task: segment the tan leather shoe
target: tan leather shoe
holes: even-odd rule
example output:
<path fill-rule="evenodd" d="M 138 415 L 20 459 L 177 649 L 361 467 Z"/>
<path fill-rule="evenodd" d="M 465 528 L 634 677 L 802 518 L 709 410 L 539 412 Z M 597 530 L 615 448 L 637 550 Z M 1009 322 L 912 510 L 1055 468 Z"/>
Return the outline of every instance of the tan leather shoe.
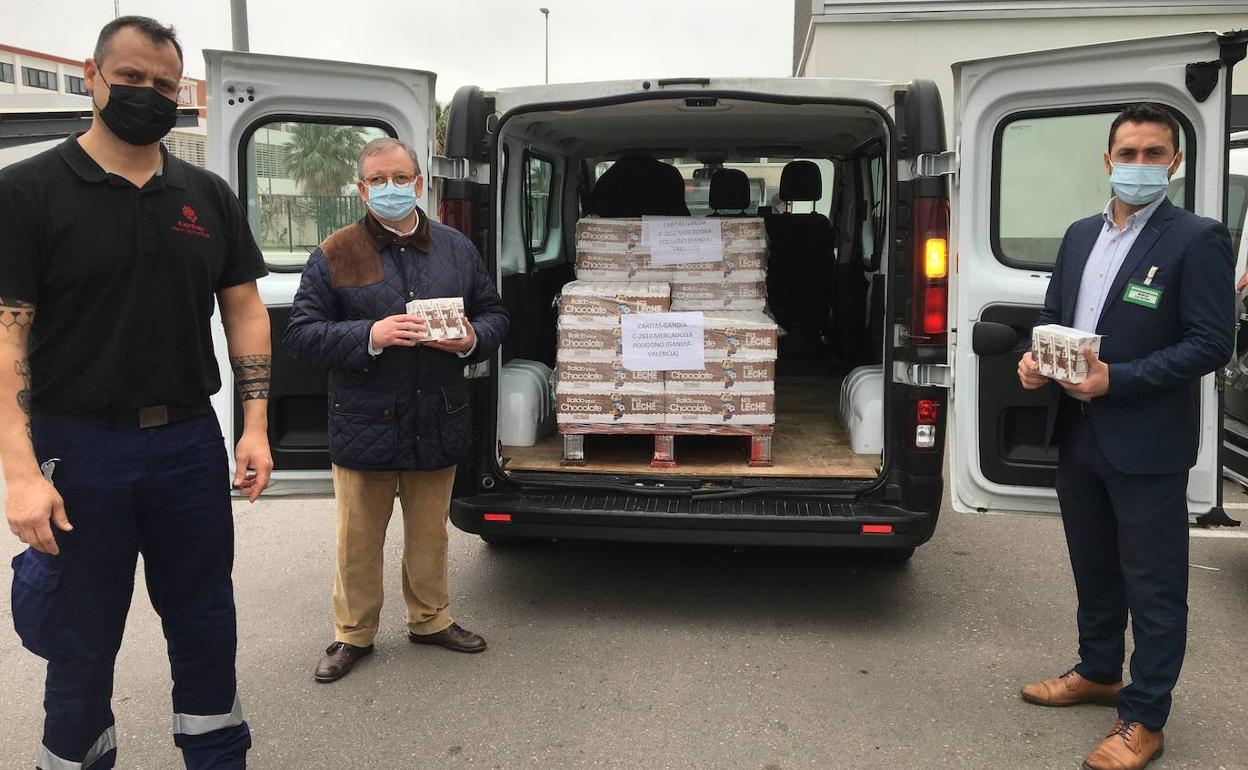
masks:
<path fill-rule="evenodd" d="M 1123 686 L 1121 681 L 1110 685 L 1096 683 L 1086 679 L 1072 669 L 1058 677 L 1028 684 L 1021 689 L 1020 694 L 1023 700 L 1038 705 L 1054 707 L 1063 707 L 1089 703 L 1111 706 L 1116 704 L 1118 692 Z"/>
<path fill-rule="evenodd" d="M 1082 764 L 1082 770 L 1140 770 L 1145 767 L 1155 758 L 1160 758 L 1164 752 L 1164 736 L 1162 731 L 1151 731 L 1138 722 L 1125 723 L 1122 719 L 1118 719 L 1109 735 L 1091 752 Z"/>

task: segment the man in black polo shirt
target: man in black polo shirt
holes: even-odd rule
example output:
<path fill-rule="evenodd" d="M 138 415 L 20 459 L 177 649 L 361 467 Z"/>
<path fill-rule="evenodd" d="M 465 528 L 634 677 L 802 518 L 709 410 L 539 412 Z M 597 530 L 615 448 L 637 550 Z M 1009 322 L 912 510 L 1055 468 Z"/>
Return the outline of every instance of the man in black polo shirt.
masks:
<path fill-rule="evenodd" d="M 236 634 L 231 578 L 233 543 L 227 452 L 209 397 L 222 386 L 211 341 L 214 297 L 219 307 L 245 417 L 234 482 L 254 501 L 267 484 L 271 466 L 265 423 L 271 354 L 267 315 L 254 283 L 266 270 L 239 203 L 223 181 L 166 153 L 159 141 L 177 120 L 175 99 L 182 69 L 181 49 L 171 29 L 145 17 L 122 17 L 104 27 L 84 78 L 96 111 L 89 131 L 0 172 L 0 454 L 7 485 L 6 515 L 12 532 L 31 547 L 14 559 L 13 620 L 24 646 L 47 661 L 44 733 L 35 764 L 44 770 L 112 768 L 116 758 L 116 732 L 110 706 L 114 667 L 130 602 L 138 552 L 143 554 L 148 593 L 163 622 L 172 674 L 175 741 L 188 768 L 243 768 L 250 739 L 237 696 L 234 665 Z"/>

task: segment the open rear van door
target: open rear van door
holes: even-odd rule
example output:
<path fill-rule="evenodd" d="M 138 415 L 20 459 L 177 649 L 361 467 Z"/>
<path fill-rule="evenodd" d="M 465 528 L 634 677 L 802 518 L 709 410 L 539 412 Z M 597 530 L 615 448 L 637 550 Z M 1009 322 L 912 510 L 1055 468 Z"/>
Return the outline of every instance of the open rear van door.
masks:
<path fill-rule="evenodd" d="M 315 247 L 335 230 L 358 219 L 365 212 L 354 187 L 358 150 L 369 140 L 387 135 L 399 138 L 417 150 L 426 178 L 426 197 L 434 136 L 435 74 L 424 71 L 210 49 L 205 51 L 208 96 L 207 167 L 227 180 L 243 202 L 253 232 L 264 253 L 271 274 L 259 281 L 259 290 L 270 314 L 274 366 L 268 417 L 270 442 L 275 463 L 273 493 L 330 492 L 325 370 L 284 356 L 280 344 L 304 264 Z M 212 399 L 230 447 L 242 432 L 241 408 L 229 383 Z M 233 382 L 223 332 L 217 323 L 215 343 L 223 384 Z M 418 203 L 428 213 L 427 199 Z"/>
<path fill-rule="evenodd" d="M 960 162 L 954 196 L 954 253 L 958 255 L 952 304 L 949 360 L 954 366 L 954 410 L 951 489 L 954 508 L 961 511 L 1056 512 L 1056 452 L 1044 444 L 1047 392 L 1023 392 L 1017 381 L 1016 366 L 1029 341 L 1030 329 L 1042 305 L 1058 248 L 1068 224 L 1101 211 L 1111 195 L 1102 162 L 1111 121 L 1125 104 L 1147 101 L 1170 107 L 1182 126 L 1186 181 L 1185 208 L 1205 216 L 1223 220 L 1226 177 L 1227 108 L 1232 66 L 1244 56 L 1246 36 L 1196 33 L 983 59 L 954 65 Z M 1188 497 L 1192 513 L 1206 513 L 1218 503 L 1220 410 L 1212 374 L 1202 383 L 1202 432 L 1198 462 L 1191 474 Z"/>

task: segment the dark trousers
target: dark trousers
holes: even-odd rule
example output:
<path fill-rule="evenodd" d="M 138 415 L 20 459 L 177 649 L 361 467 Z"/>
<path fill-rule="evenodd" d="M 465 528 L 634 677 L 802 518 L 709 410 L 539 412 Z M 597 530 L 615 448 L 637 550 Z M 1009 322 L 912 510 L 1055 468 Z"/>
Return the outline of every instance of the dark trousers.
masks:
<path fill-rule="evenodd" d="M 1171 707 L 1171 693 L 1180 673 L 1186 645 L 1188 569 L 1188 515 L 1186 497 L 1188 474 L 1130 475 L 1117 472 L 1106 459 L 1090 419 L 1072 399 L 1064 398 L 1058 425 L 1059 456 L 1057 489 L 1078 598 L 1079 661 L 1075 671 L 1096 683 L 1120 682 L 1125 652 L 1124 635 L 1129 612 L 1135 646 L 1131 661 L 1131 682 L 1119 693 L 1118 710 L 1123 720 L 1140 722 L 1149 729 L 1158 730 L 1165 724 Z"/>
<path fill-rule="evenodd" d="M 15 628 L 25 647 L 47 660 L 44 733 L 36 765 L 43 770 L 103 770 L 114 767 L 117 749 L 113 715 L 110 706 L 115 664 L 133 591 L 137 556 L 142 553 L 148 594 L 162 621 L 171 668 L 174 740 L 191 770 L 244 768 L 250 737 L 237 697 L 235 673 L 236 625 L 232 586 L 233 534 L 226 449 L 215 415 L 210 412 L 172 424 L 144 430 L 35 419 L 31 429 L 38 461 L 58 458 L 52 481 L 63 498 L 73 532 L 54 531 L 61 553 L 56 557 L 29 549 L 13 559 L 12 605 Z"/>

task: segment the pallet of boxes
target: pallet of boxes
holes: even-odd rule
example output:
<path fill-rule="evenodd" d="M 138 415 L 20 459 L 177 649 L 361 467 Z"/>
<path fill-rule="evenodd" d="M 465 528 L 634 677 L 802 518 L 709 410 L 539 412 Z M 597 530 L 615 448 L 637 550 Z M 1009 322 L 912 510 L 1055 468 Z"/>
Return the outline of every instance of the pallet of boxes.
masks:
<path fill-rule="evenodd" d="M 766 300 L 766 239 L 763 219 L 646 218 L 638 219 L 584 218 L 577 224 L 577 279 L 564 287 L 560 299 L 556 377 L 557 422 L 564 441 L 563 465 L 583 465 L 593 460 L 585 456 L 585 434 L 641 434 L 654 436 L 653 468 L 676 468 L 675 437 L 681 435 L 745 436 L 751 440 L 749 466 L 771 466 L 771 441 L 775 426 L 775 368 L 778 328 L 764 312 Z"/>

